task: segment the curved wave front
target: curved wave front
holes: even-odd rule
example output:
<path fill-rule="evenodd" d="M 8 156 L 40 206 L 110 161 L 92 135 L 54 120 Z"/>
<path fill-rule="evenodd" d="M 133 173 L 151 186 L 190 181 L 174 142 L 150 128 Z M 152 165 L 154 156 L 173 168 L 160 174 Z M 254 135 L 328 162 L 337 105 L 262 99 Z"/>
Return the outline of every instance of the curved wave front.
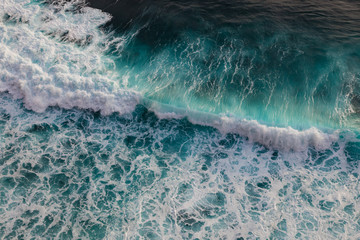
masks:
<path fill-rule="evenodd" d="M 133 1 L 66 1 L 3 0 L 0 7 L 0 238 L 90 239 L 306 239 L 310 238 L 329 239 L 356 238 L 360 232 L 359 184 L 360 136 L 359 132 L 360 94 L 359 19 L 359 4 L 346 1 L 296 1 L 224 1 L 220 0 L 188 1 Z"/>
<path fill-rule="evenodd" d="M 223 132 L 234 132 L 246 136 L 249 140 L 263 144 L 268 147 L 290 150 L 303 150 L 310 146 L 322 148 L 336 139 L 336 134 L 326 134 L 314 128 L 306 130 L 296 130 L 290 127 L 273 127 L 258 123 L 256 120 L 246 120 L 235 113 L 232 117 L 224 117 L 221 111 L 208 109 L 204 103 L 207 99 L 200 100 L 191 96 L 192 93 L 179 87 L 176 92 L 169 91 L 168 84 L 178 85 L 170 79 L 188 79 L 184 76 L 172 75 L 170 71 L 176 72 L 182 69 L 174 69 L 171 64 L 161 68 L 157 66 L 145 66 L 139 70 L 142 65 L 136 66 L 136 71 L 128 67 L 119 70 L 119 57 L 107 54 L 115 49 L 117 53 L 124 54 L 137 32 L 120 37 L 105 32 L 99 28 L 107 23 L 111 18 L 108 14 L 89 7 L 82 7 L 81 11 L 75 12 L 75 3 L 65 3 L 61 5 L 49 5 L 45 7 L 31 2 L 14 3 L 7 0 L 1 11 L 1 46 L 0 50 L 1 72 L 0 90 L 9 92 L 15 98 L 21 98 L 27 108 L 39 112 L 44 112 L 48 106 L 57 106 L 68 109 L 73 107 L 98 111 L 106 115 L 116 112 L 122 114 L 132 112 L 137 104 L 144 104 L 161 116 L 166 110 L 169 117 L 174 110 L 177 116 L 187 117 L 194 123 L 212 126 L 217 128 Z M 163 78 L 157 87 L 153 81 L 145 76 L 154 76 L 154 72 Z M 164 103 L 168 102 L 170 96 L 181 103 L 160 104 L 156 107 L 152 107 L 160 99 Z M 193 102 L 183 102 L 177 98 L 179 93 L 185 93 L 185 97 Z M 156 55 L 153 63 L 160 64 L 166 58 L 158 59 L 164 52 Z M 201 84 L 197 87 L 191 85 L 190 90 L 203 86 Z M 267 118 L 259 118 L 260 122 L 266 122 Z M 224 92 L 229 86 L 224 85 Z M 164 82 L 168 86 L 161 86 Z M 149 71 L 152 67 L 155 72 Z M 186 54 L 188 49 L 183 49 Z M 171 106 L 164 108 L 159 106 Z M 254 110 L 258 106 L 252 106 Z M 167 60 L 173 59 L 168 56 Z M 192 59 L 189 63 L 194 63 Z"/>

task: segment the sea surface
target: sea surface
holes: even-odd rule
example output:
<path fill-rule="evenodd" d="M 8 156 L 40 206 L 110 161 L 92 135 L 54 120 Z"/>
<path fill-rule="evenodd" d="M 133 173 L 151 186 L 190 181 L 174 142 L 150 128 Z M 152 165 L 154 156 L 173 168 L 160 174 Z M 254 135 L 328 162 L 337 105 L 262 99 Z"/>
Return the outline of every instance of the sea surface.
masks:
<path fill-rule="evenodd" d="M 278 239 L 360 239 L 360 2 L 349 0 L 261 0 L 62 0 L 0 0 L 0 239 Z"/>

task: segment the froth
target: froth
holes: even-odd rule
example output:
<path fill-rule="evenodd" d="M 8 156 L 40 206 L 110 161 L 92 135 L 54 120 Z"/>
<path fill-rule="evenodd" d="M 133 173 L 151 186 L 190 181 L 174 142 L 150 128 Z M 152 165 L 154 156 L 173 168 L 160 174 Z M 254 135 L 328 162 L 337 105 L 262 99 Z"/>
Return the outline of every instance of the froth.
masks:
<path fill-rule="evenodd" d="M 97 111 L 107 114 L 114 112 L 124 113 L 132 111 L 138 102 L 137 94 L 120 88 L 115 80 L 118 76 L 114 70 L 115 63 L 103 54 L 106 48 L 107 36 L 98 29 L 100 25 L 105 23 L 111 18 L 106 14 L 94 9 L 85 8 L 79 13 L 66 12 L 66 6 L 59 10 L 55 7 L 43 8 L 37 8 L 32 5 L 19 4 L 6 0 L 0 13 L 2 20 L 0 24 L 1 31 L 0 36 L 0 91 L 7 91 L 15 98 L 21 98 L 27 108 L 42 113 L 48 106 L 57 106 L 68 109 L 75 107 Z"/>
<path fill-rule="evenodd" d="M 224 135 L 214 129 L 195 126 L 181 120 L 159 120 L 148 114 L 138 111 L 144 121 L 128 121 L 119 117 L 97 117 L 88 111 L 53 109 L 42 114 L 24 110 L 19 103 L 8 98 L 7 94 L 0 94 L 0 149 L 2 160 L 1 199 L 3 224 L 1 232 L 4 238 L 43 238 L 108 239 L 119 238 L 188 239 L 297 239 L 306 239 L 310 236 L 316 236 L 320 239 L 355 239 L 359 231 L 358 218 L 360 211 L 357 200 L 359 184 L 358 151 L 360 144 L 356 136 L 343 136 L 332 148 L 322 151 L 292 152 L 272 151 L 260 145 L 250 143 L 235 134 Z"/>
<path fill-rule="evenodd" d="M 290 127 L 283 128 L 279 127 L 274 127 L 263 125 L 254 120 L 249 120 L 235 121 L 234 119 L 226 117 L 222 117 L 218 123 L 214 124 L 223 131 L 229 131 L 241 134 L 247 136 L 252 141 L 257 142 L 267 147 L 282 150 L 287 150 L 303 151 L 308 149 L 308 147 L 314 147 L 318 150 L 329 148 L 334 141 L 338 138 L 336 133 L 330 134 L 325 133 L 313 127 L 302 131 L 294 129 Z"/>
<path fill-rule="evenodd" d="M 247 137 L 249 141 L 258 143 L 272 149 L 288 151 L 306 151 L 309 147 L 313 147 L 318 150 L 328 149 L 338 138 L 338 132 L 326 133 L 314 127 L 304 130 L 297 130 L 291 127 L 277 127 L 264 125 L 255 120 L 239 119 L 235 117 L 221 116 L 185 110 L 177 109 L 170 110 L 168 106 L 164 107 L 157 103 L 149 107 L 156 113 L 159 118 L 166 118 L 164 119 L 174 118 L 178 119 L 186 116 L 191 123 L 196 124 L 214 127 L 223 133 L 236 133 L 242 136 Z"/>

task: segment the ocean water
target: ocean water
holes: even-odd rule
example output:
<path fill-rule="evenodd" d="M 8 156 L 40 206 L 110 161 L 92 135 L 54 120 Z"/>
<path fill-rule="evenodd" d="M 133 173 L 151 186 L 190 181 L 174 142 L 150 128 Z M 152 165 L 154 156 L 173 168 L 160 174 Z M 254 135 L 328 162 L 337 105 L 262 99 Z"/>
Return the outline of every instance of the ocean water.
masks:
<path fill-rule="evenodd" d="M 192 1 L 179 0 L 139 1 L 120 0 L 116 1 L 72 1 L 1 0 L 0 8 L 0 239 L 360 239 L 360 132 L 360 4 L 356 1 L 258 1 L 214 0 Z"/>

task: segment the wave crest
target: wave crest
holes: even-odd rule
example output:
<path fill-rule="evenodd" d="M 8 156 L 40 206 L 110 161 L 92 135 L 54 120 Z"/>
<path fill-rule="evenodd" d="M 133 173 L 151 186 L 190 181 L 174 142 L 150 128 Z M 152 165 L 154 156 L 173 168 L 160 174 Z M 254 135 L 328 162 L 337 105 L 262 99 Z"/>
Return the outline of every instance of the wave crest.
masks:
<path fill-rule="evenodd" d="M 137 104 L 147 102 L 138 93 L 123 89 L 116 80 L 120 77 L 116 72 L 114 60 L 104 54 L 106 50 L 107 35 L 99 30 L 99 26 L 106 23 L 110 19 L 109 15 L 98 10 L 88 8 L 84 8 L 78 13 L 71 11 L 65 11 L 72 6 L 62 6 L 61 11 L 55 6 L 43 8 L 25 1 L 20 4 L 10 0 L 6 0 L 4 6 L 0 11 L 1 18 L 0 25 L 0 91 L 8 91 L 14 98 L 23 99 L 25 107 L 37 112 L 44 112 L 48 106 L 57 106 L 67 109 L 73 108 L 90 109 L 106 115 L 115 112 L 122 114 L 132 112 Z M 235 118 L 193 113 L 185 110 L 172 114 L 174 108 L 163 111 L 152 107 L 151 100 L 150 104 L 144 103 L 160 117 L 178 118 L 187 116 L 192 123 L 215 127 L 222 132 L 228 132 L 237 133 L 246 137 L 251 141 L 262 144 L 267 147 L 276 149 L 300 151 L 312 146 L 318 149 L 323 149 L 329 147 L 331 143 L 337 139 L 337 134 L 326 134 L 315 128 L 301 131 L 290 128 L 271 127 L 261 124 L 254 120 L 239 120 Z M 84 45 L 67 43 L 68 41 L 78 43 L 88 42 Z M 15 21 L 15 25 L 10 20 Z M 91 42 L 86 40 L 91 38 Z"/>

